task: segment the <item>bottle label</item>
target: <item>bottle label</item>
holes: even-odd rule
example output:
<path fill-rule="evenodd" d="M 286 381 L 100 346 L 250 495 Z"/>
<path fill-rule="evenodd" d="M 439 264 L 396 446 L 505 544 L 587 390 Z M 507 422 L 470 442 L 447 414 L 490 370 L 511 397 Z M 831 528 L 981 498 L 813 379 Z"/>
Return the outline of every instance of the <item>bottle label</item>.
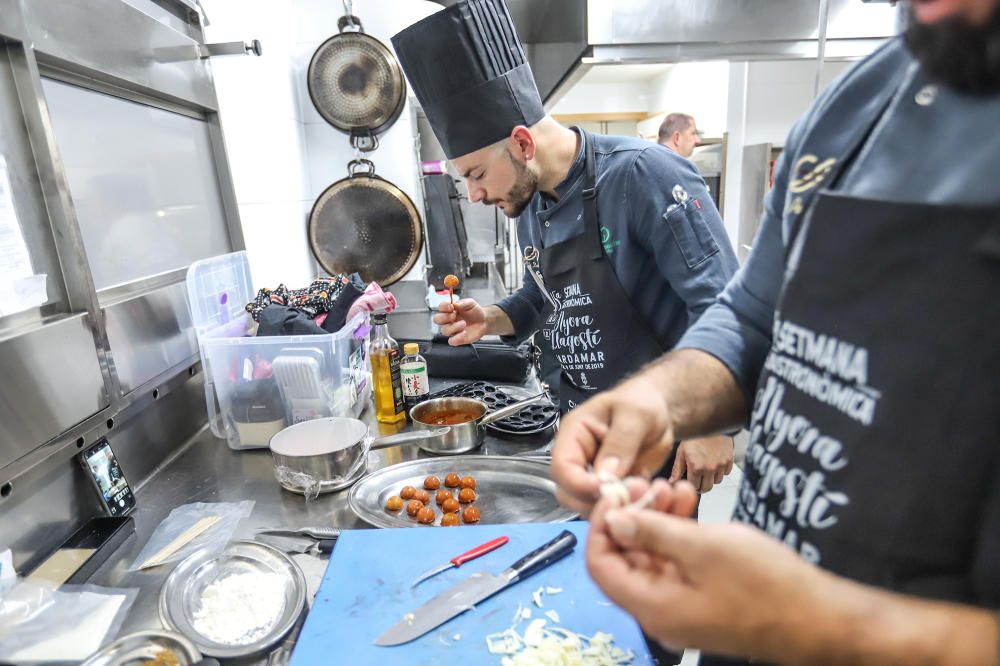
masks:
<path fill-rule="evenodd" d="M 389 353 L 389 366 L 393 392 L 394 408 L 397 414 L 405 411 L 401 381 L 400 364 L 401 360 L 398 351 L 394 350 Z"/>
<path fill-rule="evenodd" d="M 426 363 L 422 362 L 409 362 L 401 365 L 402 384 L 404 396 L 409 397 L 419 397 L 429 394 L 429 382 Z"/>

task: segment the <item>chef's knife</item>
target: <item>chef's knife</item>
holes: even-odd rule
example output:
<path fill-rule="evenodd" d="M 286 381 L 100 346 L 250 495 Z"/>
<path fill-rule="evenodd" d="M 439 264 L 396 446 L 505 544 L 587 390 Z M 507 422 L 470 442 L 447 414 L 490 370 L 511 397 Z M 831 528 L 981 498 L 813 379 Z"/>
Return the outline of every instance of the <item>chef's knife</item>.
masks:
<path fill-rule="evenodd" d="M 400 645 L 416 639 L 502 590 L 531 575 L 571 553 L 578 541 L 574 534 L 565 530 L 557 537 L 523 557 L 498 575 L 480 572 L 438 595 L 411 613 L 376 639 L 375 645 L 384 646 Z"/>
<path fill-rule="evenodd" d="M 322 554 L 331 554 L 336 543 L 336 539 L 326 539 L 316 540 L 266 534 L 258 534 L 256 539 L 283 552 L 294 554 L 309 554 L 318 556 Z"/>

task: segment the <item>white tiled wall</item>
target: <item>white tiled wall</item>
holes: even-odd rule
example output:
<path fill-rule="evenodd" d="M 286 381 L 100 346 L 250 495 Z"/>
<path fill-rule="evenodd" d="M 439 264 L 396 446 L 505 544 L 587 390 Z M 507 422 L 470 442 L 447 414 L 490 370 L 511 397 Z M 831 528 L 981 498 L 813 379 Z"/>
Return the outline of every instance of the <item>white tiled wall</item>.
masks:
<path fill-rule="evenodd" d="M 315 110 L 307 93 L 306 74 L 310 59 L 320 43 L 337 33 L 337 21 L 343 14 L 343 3 L 330 0 L 202 0 L 211 24 L 206 29 L 207 38 L 214 42 L 260 39 L 263 47 L 262 57 L 219 57 L 212 60 L 222 124 L 255 285 L 275 286 L 281 281 L 291 286 L 305 286 L 318 270 L 308 246 L 306 220 L 314 199 L 328 186 L 347 175 L 347 163 L 355 156 L 347 137 L 326 123 Z M 376 173 L 399 187 L 423 210 L 414 140 L 415 131 L 408 103 L 396 124 L 380 137 L 380 149 L 366 156 L 376 163 Z M 390 35 L 442 7 L 425 0 L 355 0 L 353 9 L 367 32 L 389 46 Z M 422 260 L 407 279 L 422 279 Z"/>

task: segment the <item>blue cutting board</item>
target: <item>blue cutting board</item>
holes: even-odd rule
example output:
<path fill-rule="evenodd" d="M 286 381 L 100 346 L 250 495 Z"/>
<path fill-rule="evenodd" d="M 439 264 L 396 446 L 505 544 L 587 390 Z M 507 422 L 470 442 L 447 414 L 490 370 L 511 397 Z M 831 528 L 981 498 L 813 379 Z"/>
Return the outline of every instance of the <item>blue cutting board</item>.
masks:
<path fill-rule="evenodd" d="M 532 609 L 532 619 L 544 617 L 544 611 L 554 609 L 560 617 L 560 626 L 588 636 L 600 631 L 614 634 L 616 646 L 634 651 L 637 665 L 652 663 L 637 623 L 623 611 L 610 603 L 588 576 L 583 558 L 588 523 L 575 522 L 556 524 L 488 525 L 448 528 L 363 529 L 344 532 L 338 540 L 291 659 L 291 666 L 402 664 L 417 666 L 469 664 L 482 665 L 499 664 L 501 657 L 488 653 L 485 636 L 508 629 L 519 604 Z M 579 538 L 573 554 L 505 590 L 412 642 L 394 647 L 376 647 L 372 642 L 397 621 L 443 591 L 479 570 L 498 573 L 566 528 Z M 411 589 L 408 585 L 424 571 L 493 538 L 505 535 L 511 540 L 506 545 L 459 568 L 453 568 Z M 543 609 L 532 604 L 532 592 L 545 585 L 563 589 L 562 594 L 542 595 Z M 522 635 L 529 622 L 525 621 L 517 628 Z"/>

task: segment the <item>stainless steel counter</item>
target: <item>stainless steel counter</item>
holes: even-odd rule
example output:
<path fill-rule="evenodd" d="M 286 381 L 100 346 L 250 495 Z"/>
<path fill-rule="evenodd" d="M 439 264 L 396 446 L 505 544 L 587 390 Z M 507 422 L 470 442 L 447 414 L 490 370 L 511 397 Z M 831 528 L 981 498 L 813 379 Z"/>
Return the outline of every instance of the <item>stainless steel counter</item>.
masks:
<path fill-rule="evenodd" d="M 232 502 L 251 499 L 256 502 L 251 516 L 241 521 L 233 538 L 252 538 L 257 529 L 267 527 L 333 526 L 350 529 L 370 527 L 353 514 L 347 504 L 348 490 L 327 494 L 310 501 L 282 489 L 274 478 L 272 460 L 268 450 L 234 451 L 205 428 L 145 481 L 136 491 L 137 507 L 133 515 L 137 530 L 88 582 L 96 585 L 139 588 L 139 595 L 118 635 L 137 630 L 160 627 L 157 605 L 160 588 L 170 570 L 170 565 L 142 572 L 127 572 L 126 568 L 136 557 L 156 527 L 175 507 L 192 502 Z M 552 429 L 543 434 L 521 437 L 501 437 L 488 432 L 483 449 L 473 453 L 491 455 L 521 455 L 544 454 L 552 443 Z M 400 462 L 430 456 L 413 445 L 373 451 L 369 456 L 369 472 Z M 373 409 L 369 406 L 361 417 L 381 434 L 391 434 L 410 428 L 376 424 Z M 517 395 L 537 389 L 537 383 L 533 379 L 523 387 L 504 385 Z M 458 382 L 432 380 L 432 392 Z M 309 566 L 314 578 L 323 571 L 319 564 Z M 312 556 L 296 556 L 297 561 Z"/>

